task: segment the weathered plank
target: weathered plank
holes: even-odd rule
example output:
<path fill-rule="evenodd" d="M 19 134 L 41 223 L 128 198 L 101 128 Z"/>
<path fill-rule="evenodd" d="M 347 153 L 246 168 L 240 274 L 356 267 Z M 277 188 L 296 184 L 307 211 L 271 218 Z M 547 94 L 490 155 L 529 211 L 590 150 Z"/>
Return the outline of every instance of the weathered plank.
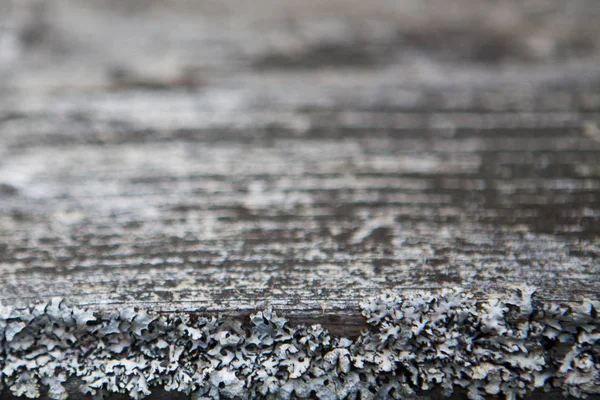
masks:
<path fill-rule="evenodd" d="M 266 0 L 232 14 L 227 5 L 150 2 L 1 2 L 0 44 L 0 302 L 8 308 L 5 326 L 26 317 L 10 314 L 58 296 L 72 307 L 86 307 L 98 317 L 131 307 L 172 318 L 179 316 L 239 318 L 272 307 L 295 325 L 321 323 L 335 336 L 356 338 L 368 324 L 358 303 L 386 292 L 441 295 L 443 289 L 460 288 L 483 304 L 512 297 L 517 287 L 536 286 L 540 311 L 559 303 L 572 306 L 583 299 L 600 300 L 600 91 L 598 7 L 594 1 L 529 5 L 461 0 L 458 11 L 440 10 L 434 2 L 379 2 L 368 7 L 357 1 L 351 7 L 332 0 L 309 5 L 275 4 Z M 37 330 L 14 325 L 9 336 L 29 335 L 42 343 Z"/>

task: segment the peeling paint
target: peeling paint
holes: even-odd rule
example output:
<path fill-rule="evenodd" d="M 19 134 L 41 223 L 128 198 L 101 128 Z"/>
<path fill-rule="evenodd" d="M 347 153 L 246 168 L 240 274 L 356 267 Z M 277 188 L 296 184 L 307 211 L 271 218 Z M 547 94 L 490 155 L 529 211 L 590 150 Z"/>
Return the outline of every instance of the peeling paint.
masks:
<path fill-rule="evenodd" d="M 522 287 L 511 294 L 481 302 L 459 289 L 448 289 L 438 294 L 422 291 L 406 295 L 390 292 L 361 301 L 360 306 L 369 326 L 354 340 L 333 336 L 319 325 L 292 327 L 271 308 L 252 314 L 246 324 L 223 316 L 194 319 L 188 313 L 156 314 L 146 310 L 127 308 L 98 313 L 70 306 L 58 298 L 26 308 L 0 306 L 0 389 L 6 386 L 14 395 L 36 398 L 43 392 L 53 399 L 68 399 L 65 382 L 77 380 L 80 393 L 102 396 L 112 393 L 124 393 L 135 399 L 146 397 L 156 387 L 183 392 L 194 399 L 249 398 L 265 397 L 282 399 L 316 397 L 322 399 L 353 398 L 410 398 L 423 390 L 438 389 L 449 395 L 458 387 L 466 388 L 470 399 L 481 399 L 489 395 L 503 394 L 507 399 L 518 398 L 536 389 L 557 390 L 577 398 L 600 393 L 600 336 L 599 302 L 584 301 L 576 306 L 537 302 L 534 288 Z"/>

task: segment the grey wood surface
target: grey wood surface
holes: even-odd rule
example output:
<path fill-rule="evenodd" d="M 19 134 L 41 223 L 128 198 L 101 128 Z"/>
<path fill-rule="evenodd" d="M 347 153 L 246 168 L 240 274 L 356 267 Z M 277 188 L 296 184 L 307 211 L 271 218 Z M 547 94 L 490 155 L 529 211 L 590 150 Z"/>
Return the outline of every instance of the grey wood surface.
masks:
<path fill-rule="evenodd" d="M 571 304 L 584 298 L 600 300 L 600 6 L 594 1 L 502 2 L 459 0 L 451 7 L 434 1 L 320 2 L 226 2 L 0 1 L 0 303 L 21 308 L 56 296 L 97 311 L 132 305 L 163 313 L 185 311 L 201 315 L 244 316 L 270 305 L 296 323 L 320 323 L 338 335 L 355 336 L 366 326 L 357 303 L 388 289 L 405 292 L 460 287 L 482 299 L 501 295 L 522 284 L 538 287 L 538 299 Z"/>
<path fill-rule="evenodd" d="M 20 305 L 60 295 L 75 304 L 101 308 L 122 304 L 143 305 L 157 310 L 244 313 L 270 304 L 296 317 L 354 314 L 358 300 L 386 289 L 436 289 L 459 285 L 482 297 L 522 283 L 538 286 L 540 297 L 568 302 L 584 296 L 599 298 L 600 72 L 597 66 L 597 3 L 579 1 L 565 7 L 461 3 L 461 12 L 440 13 L 432 2 L 425 6 L 407 1 L 343 7 L 334 2 L 309 6 L 263 3 L 233 12 L 218 4 L 159 3 L 2 2 L 10 17 L 4 23 L 5 55 L 0 103 L 0 302 Z"/>

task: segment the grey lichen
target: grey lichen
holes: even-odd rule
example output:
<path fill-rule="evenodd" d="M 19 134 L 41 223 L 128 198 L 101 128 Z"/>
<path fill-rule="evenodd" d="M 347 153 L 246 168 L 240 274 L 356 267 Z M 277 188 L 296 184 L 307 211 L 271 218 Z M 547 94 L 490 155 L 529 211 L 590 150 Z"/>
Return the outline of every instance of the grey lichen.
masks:
<path fill-rule="evenodd" d="M 77 382 L 79 392 L 97 396 L 113 393 L 128 393 L 133 399 L 144 398 L 155 387 L 184 392 L 194 399 L 307 398 L 333 399 L 348 398 L 409 398 L 422 391 L 437 388 L 450 395 L 456 387 L 466 388 L 470 399 L 482 399 L 489 395 L 501 394 L 510 399 L 519 397 L 534 389 L 561 389 L 564 393 L 577 397 L 600 393 L 600 334 L 599 303 L 586 301 L 577 306 L 537 302 L 531 288 L 520 288 L 511 295 L 477 301 L 459 290 L 447 290 L 437 294 L 420 292 L 410 294 L 390 293 L 364 300 L 360 306 L 369 326 L 357 339 L 335 338 L 319 325 L 292 327 L 270 308 L 250 316 L 248 325 L 225 317 L 197 318 L 187 313 L 156 314 L 146 310 L 127 308 L 101 313 L 69 306 L 60 299 L 23 309 L 0 306 L 0 391 L 4 385 L 16 396 L 38 397 L 43 392 L 53 399 L 68 399 L 67 382 Z"/>

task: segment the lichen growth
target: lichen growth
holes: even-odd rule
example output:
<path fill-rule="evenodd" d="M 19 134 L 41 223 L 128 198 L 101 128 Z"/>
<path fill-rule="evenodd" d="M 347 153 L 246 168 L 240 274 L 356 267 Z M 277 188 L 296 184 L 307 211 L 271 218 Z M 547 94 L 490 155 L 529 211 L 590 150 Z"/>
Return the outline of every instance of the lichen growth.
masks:
<path fill-rule="evenodd" d="M 270 308 L 250 316 L 248 326 L 227 317 L 195 318 L 187 313 L 158 314 L 128 307 L 102 313 L 70 306 L 60 299 L 22 309 L 0 306 L 0 391 L 4 385 L 15 395 L 36 398 L 42 393 L 53 399 L 68 399 L 67 387 L 77 387 L 81 393 L 100 396 L 112 393 L 126 393 L 136 400 L 149 395 L 154 386 L 184 392 L 194 399 L 309 398 L 332 399 L 409 398 L 422 391 L 437 388 L 450 395 L 457 386 L 465 388 L 470 399 L 482 399 L 489 395 L 501 394 L 510 399 L 519 397 L 534 389 L 560 389 L 566 394 L 577 397 L 600 393 L 600 321 L 597 314 L 600 303 L 585 301 L 576 306 L 537 302 L 531 288 L 521 288 L 511 295 L 479 302 L 459 290 L 447 290 L 437 294 L 421 292 L 411 294 L 389 293 L 363 300 L 360 306 L 369 326 L 354 340 L 334 337 L 319 325 L 292 327 Z"/>

